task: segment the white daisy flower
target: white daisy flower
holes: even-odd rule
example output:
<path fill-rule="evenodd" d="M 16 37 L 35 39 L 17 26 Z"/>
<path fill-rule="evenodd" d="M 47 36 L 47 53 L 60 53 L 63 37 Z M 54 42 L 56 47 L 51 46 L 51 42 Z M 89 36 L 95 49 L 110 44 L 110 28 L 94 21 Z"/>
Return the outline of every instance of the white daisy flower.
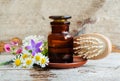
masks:
<path fill-rule="evenodd" d="M 14 62 L 13 63 L 14 67 L 19 68 L 23 67 L 22 66 L 23 62 L 21 58 L 18 57 L 13 60 Z"/>
<path fill-rule="evenodd" d="M 32 68 L 34 63 L 34 60 L 31 58 L 26 58 L 23 63 L 23 67 L 26 68 Z"/>
<path fill-rule="evenodd" d="M 40 65 L 43 69 L 47 64 L 48 66 L 49 61 L 48 57 L 44 56 L 42 56 L 40 61 Z"/>
<path fill-rule="evenodd" d="M 24 54 L 21 54 L 21 58 L 24 60 L 30 56 L 30 55 L 26 53 L 22 53 Z"/>
<path fill-rule="evenodd" d="M 31 57 L 31 53 L 28 51 L 24 49 L 23 50 L 21 55 L 21 59 L 25 60 L 26 58 Z"/>
<path fill-rule="evenodd" d="M 37 53 L 34 57 L 35 63 L 39 65 L 40 63 L 40 61 L 43 55 L 41 53 Z"/>

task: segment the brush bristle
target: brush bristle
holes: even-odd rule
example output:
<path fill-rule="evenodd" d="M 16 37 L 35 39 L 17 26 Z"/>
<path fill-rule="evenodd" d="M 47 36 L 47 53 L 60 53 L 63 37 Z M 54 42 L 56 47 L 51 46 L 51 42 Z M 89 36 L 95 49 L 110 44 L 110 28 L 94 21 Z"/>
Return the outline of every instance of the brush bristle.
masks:
<path fill-rule="evenodd" d="M 106 37 L 100 34 L 94 33 L 90 33 L 92 34 L 83 34 L 74 38 L 74 54 L 78 56 L 82 57 L 86 59 L 99 59 L 103 58 L 108 55 L 111 51 L 112 46 L 110 40 Z"/>

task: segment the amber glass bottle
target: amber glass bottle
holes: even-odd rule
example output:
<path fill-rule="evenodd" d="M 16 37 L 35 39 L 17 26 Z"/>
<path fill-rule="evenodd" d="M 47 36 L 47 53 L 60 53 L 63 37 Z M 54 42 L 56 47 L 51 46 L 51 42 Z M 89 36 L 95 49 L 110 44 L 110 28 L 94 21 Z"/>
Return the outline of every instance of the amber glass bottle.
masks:
<path fill-rule="evenodd" d="M 50 23 L 51 25 L 52 31 L 50 35 L 48 37 L 48 53 L 49 59 L 51 63 L 69 63 L 73 62 L 73 38 L 69 33 L 69 28 L 70 22 L 69 22 L 66 20 L 72 17 L 70 16 L 50 16 L 49 18 L 54 20 Z"/>

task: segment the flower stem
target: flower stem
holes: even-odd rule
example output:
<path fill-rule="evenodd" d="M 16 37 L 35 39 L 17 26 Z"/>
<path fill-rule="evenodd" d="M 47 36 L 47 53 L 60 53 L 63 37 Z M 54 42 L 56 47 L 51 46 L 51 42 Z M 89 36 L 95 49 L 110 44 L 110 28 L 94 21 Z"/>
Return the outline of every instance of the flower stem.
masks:
<path fill-rule="evenodd" d="M 11 60 L 4 62 L 0 63 L 0 66 L 7 65 L 13 63 L 13 60 Z"/>

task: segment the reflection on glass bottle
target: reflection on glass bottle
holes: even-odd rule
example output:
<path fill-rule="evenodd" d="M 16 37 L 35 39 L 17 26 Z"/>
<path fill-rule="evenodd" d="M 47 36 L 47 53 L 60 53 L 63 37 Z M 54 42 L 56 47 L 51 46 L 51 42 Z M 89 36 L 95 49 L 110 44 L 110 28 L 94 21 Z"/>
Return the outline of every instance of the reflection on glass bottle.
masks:
<path fill-rule="evenodd" d="M 48 53 L 49 59 L 51 63 L 69 63 L 73 62 L 73 38 L 69 33 L 69 28 L 70 22 L 69 22 L 66 20 L 72 17 L 69 16 L 50 16 L 49 18 L 54 20 L 50 23 L 51 25 L 52 31 L 50 35 L 48 37 Z"/>

